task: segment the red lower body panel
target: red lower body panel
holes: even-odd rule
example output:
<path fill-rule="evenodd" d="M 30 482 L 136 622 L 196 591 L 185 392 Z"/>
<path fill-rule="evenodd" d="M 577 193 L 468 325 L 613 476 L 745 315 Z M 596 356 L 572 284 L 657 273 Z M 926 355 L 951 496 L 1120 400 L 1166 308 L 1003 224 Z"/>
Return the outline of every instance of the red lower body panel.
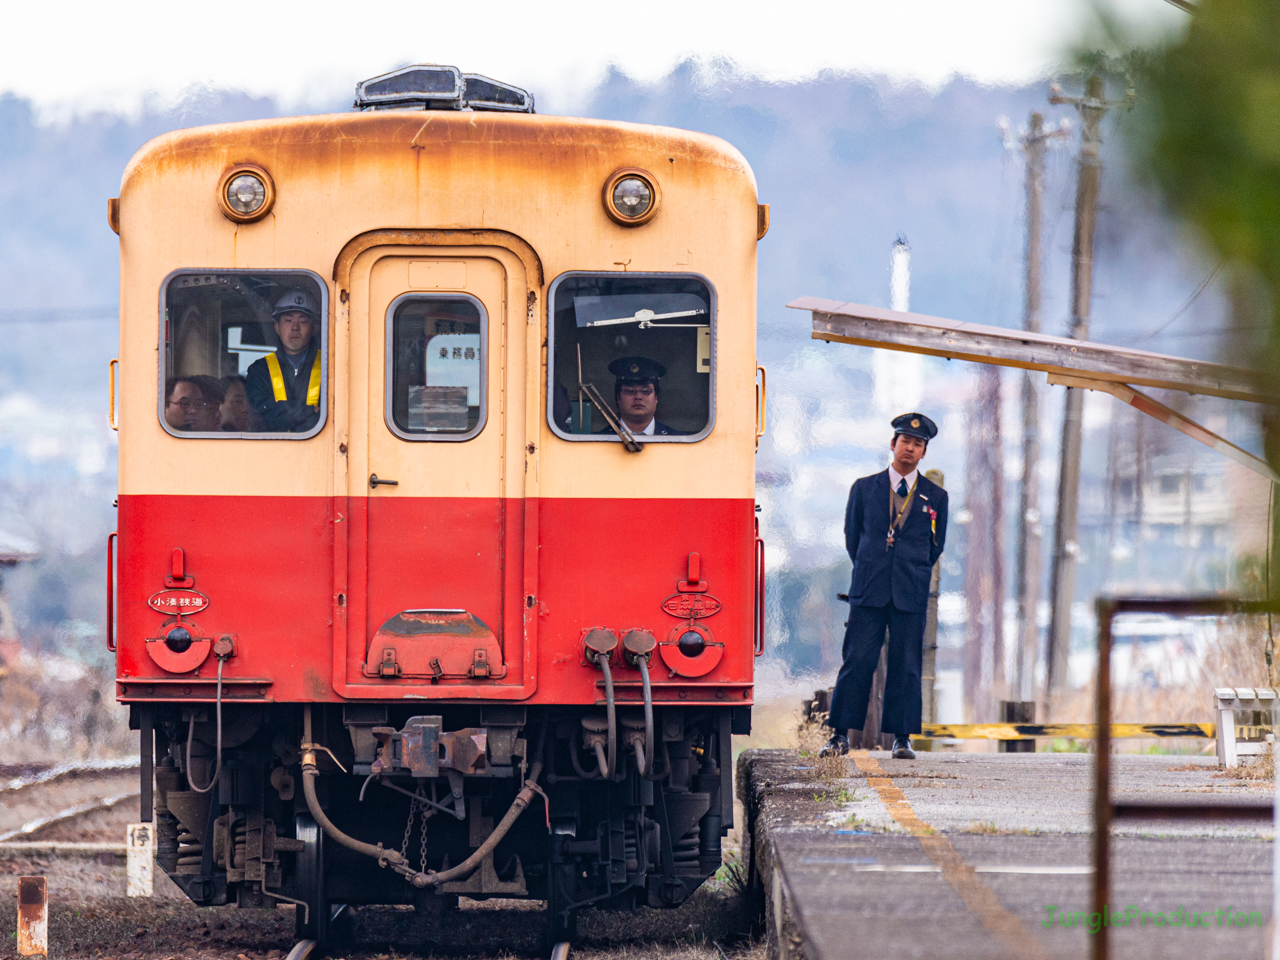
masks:
<path fill-rule="evenodd" d="M 581 636 L 589 628 L 646 629 L 665 643 L 689 623 L 662 608 L 689 574 L 689 554 L 698 553 L 706 595 L 719 602 L 716 612 L 697 621 L 717 647 L 718 663 L 700 678 L 675 676 L 655 655 L 652 670 L 656 701 L 749 703 L 752 677 L 755 587 L 753 505 L 750 500 L 550 499 L 533 502 L 476 498 L 358 498 L 130 496 L 120 496 L 117 601 L 118 678 L 121 700 L 209 699 L 217 663 L 211 656 L 192 673 L 174 675 L 161 669 L 146 650 L 146 640 L 164 636 L 174 617 L 148 606 L 148 598 L 165 589 L 175 547 L 184 550 L 185 572 L 210 604 L 189 618 L 197 636 L 234 635 L 236 653 L 225 665 L 225 698 L 285 702 L 360 699 L 516 700 L 526 703 L 592 703 L 602 699 L 599 671 L 582 663 Z M 378 676 L 367 643 L 383 623 L 406 610 L 466 610 L 496 634 L 505 660 L 502 679 L 444 679 L 439 682 Z M 617 662 L 618 700 L 639 700 L 639 674 Z"/>

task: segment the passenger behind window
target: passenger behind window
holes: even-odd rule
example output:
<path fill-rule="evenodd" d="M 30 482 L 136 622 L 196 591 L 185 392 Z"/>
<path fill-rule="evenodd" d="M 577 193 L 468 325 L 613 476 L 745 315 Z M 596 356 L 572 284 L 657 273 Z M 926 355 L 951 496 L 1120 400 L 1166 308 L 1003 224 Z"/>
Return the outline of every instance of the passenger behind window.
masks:
<path fill-rule="evenodd" d="M 609 372 L 615 375 L 615 404 L 622 420 L 635 436 L 680 436 L 684 434 L 656 420 L 660 380 L 667 372 L 663 365 L 647 358 L 630 356 L 616 359 L 608 365 Z"/>
<path fill-rule="evenodd" d="M 166 424 L 175 430 L 188 431 L 196 431 L 204 415 L 206 402 L 199 386 L 193 378 L 177 377 L 167 379 L 164 416 Z"/>
<path fill-rule="evenodd" d="M 305 289 L 293 288 L 278 299 L 272 313 L 275 331 L 280 343 L 275 352 L 253 362 L 248 369 L 246 392 L 250 407 L 262 421 L 262 429 L 267 432 L 304 432 L 315 426 L 320 417 L 321 357 L 315 334 L 320 326 L 319 310 L 314 299 Z"/>
<path fill-rule="evenodd" d="M 193 429 L 198 432 L 220 432 L 222 428 L 220 411 L 224 398 L 224 390 L 218 378 L 207 375 L 194 375 L 190 379 L 196 383 L 201 392 L 205 405 L 197 421 L 197 425 Z"/>
<path fill-rule="evenodd" d="M 248 401 L 245 378 L 238 375 L 231 375 L 223 378 L 221 382 L 224 398 L 219 411 L 220 421 L 220 429 L 225 432 L 253 432 L 259 429 L 254 423 L 256 419 Z"/>

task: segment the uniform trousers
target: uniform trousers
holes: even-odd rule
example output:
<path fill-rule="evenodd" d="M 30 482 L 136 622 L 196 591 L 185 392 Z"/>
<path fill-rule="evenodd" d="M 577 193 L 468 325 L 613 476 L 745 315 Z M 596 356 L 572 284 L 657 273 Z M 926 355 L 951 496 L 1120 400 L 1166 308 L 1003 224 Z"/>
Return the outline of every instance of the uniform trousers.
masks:
<path fill-rule="evenodd" d="M 863 728 L 866 721 L 871 689 L 881 650 L 888 629 L 887 670 L 881 726 L 883 732 L 897 734 L 918 734 L 921 730 L 922 704 L 921 682 L 925 612 L 903 612 L 890 603 L 884 606 L 851 606 L 843 647 L 843 663 L 836 680 L 827 724 L 838 732 Z"/>

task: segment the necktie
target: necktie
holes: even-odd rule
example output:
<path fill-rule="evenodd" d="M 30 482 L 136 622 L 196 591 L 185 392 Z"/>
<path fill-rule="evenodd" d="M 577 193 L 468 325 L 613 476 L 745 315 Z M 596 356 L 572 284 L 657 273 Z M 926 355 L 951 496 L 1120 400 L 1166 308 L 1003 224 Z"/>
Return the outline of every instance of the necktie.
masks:
<path fill-rule="evenodd" d="M 898 496 L 904 498 L 908 495 L 909 491 L 904 477 L 899 482 L 896 492 Z"/>

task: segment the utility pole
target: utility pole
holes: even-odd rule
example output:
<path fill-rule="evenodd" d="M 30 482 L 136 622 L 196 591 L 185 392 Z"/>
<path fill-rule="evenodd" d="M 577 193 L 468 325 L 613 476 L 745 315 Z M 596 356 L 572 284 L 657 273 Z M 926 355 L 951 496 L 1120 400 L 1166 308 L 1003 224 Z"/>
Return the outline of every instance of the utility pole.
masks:
<path fill-rule="evenodd" d="M 1017 567 L 1019 579 L 1017 584 L 1018 622 L 1016 677 L 1017 699 L 1024 702 L 1031 700 L 1038 642 L 1037 608 L 1039 599 L 1041 556 L 1039 500 L 1040 424 L 1040 387 L 1037 374 L 1025 371 L 1022 384 L 1023 428 L 1023 465 L 1019 499 Z M 1041 255 L 1042 205 L 1045 148 L 1049 140 L 1066 136 L 1065 129 L 1044 130 L 1042 114 L 1033 111 L 1027 133 L 1020 138 L 1025 157 L 1026 219 L 1024 329 L 1032 333 L 1041 331 L 1041 291 L 1042 259 Z"/>
<path fill-rule="evenodd" d="M 1052 611 L 1048 643 L 1045 719 L 1050 719 L 1054 696 L 1066 685 L 1071 630 L 1070 617 L 1074 597 L 1076 564 L 1079 548 L 1077 541 L 1083 391 L 1067 388 L 1062 433 L 1051 590 Z M 1075 207 L 1072 260 L 1071 338 L 1086 341 L 1090 322 L 1094 232 L 1101 171 L 1101 121 L 1110 108 L 1130 105 L 1135 96 L 1130 91 L 1124 101 L 1105 101 L 1103 78 L 1090 76 L 1083 97 L 1065 97 L 1055 85 L 1051 90 L 1050 103 L 1075 105 L 1082 118 L 1082 136 Z"/>
<path fill-rule="evenodd" d="M 992 693 L 1005 694 L 1003 619 L 1004 583 L 1003 554 L 1003 461 L 1001 435 L 1001 395 L 999 367 L 984 364 L 979 369 L 968 415 L 966 506 L 972 517 L 966 527 L 964 592 L 967 610 L 967 623 L 964 662 L 964 691 L 971 722 L 991 722 Z"/>

